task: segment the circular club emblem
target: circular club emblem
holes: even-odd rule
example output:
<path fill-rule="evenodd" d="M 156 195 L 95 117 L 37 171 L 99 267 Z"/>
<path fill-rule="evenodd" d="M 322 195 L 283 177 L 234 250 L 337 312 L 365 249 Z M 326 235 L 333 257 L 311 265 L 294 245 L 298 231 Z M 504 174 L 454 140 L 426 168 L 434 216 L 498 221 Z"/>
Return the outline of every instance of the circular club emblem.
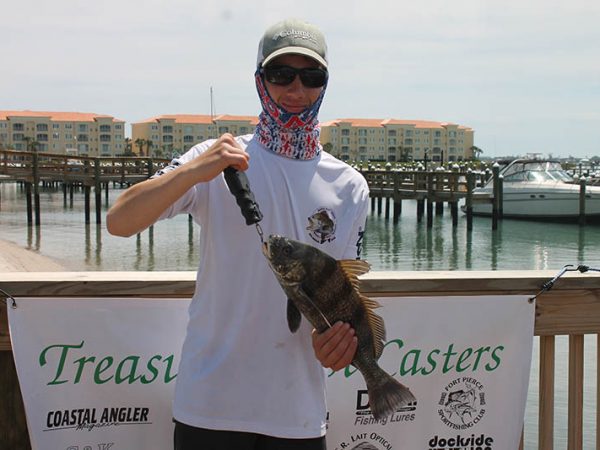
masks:
<path fill-rule="evenodd" d="M 485 405 L 486 405 L 484 387 L 478 380 L 470 377 L 462 377 L 454 380 L 447 385 L 442 392 L 438 406 L 438 414 L 443 423 L 449 427 L 456 430 L 463 430 L 471 428 L 476 424 L 481 421 L 486 412 Z"/>
<path fill-rule="evenodd" d="M 335 215 L 332 210 L 325 208 L 320 208 L 311 215 L 308 219 L 308 224 L 307 229 L 311 238 L 316 242 L 321 244 L 335 240 L 336 220 Z"/>

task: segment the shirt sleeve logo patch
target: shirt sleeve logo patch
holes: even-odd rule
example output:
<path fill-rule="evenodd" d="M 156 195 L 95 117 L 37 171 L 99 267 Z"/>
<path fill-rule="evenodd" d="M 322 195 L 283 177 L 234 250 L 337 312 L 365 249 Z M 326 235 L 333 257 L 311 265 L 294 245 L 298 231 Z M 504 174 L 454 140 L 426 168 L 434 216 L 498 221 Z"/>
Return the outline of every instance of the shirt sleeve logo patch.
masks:
<path fill-rule="evenodd" d="M 320 208 L 309 217 L 308 218 L 308 224 L 307 229 L 311 238 L 316 242 L 321 244 L 335 240 L 336 221 L 335 215 L 332 210 L 325 208 Z"/>

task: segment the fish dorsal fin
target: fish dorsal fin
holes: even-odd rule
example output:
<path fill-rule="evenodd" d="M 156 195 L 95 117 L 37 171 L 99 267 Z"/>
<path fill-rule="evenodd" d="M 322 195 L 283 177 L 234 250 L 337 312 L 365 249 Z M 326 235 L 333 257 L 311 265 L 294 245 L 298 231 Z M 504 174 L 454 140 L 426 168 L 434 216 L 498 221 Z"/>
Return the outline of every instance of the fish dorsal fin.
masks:
<path fill-rule="evenodd" d="M 366 308 L 368 322 L 373 335 L 373 346 L 376 359 L 380 357 L 383 350 L 384 343 L 386 336 L 385 326 L 382 318 L 373 310 L 382 306 L 376 301 L 360 294 L 359 291 L 359 283 L 358 276 L 366 273 L 370 270 L 370 265 L 367 261 L 354 259 L 352 260 L 342 260 L 338 261 L 340 267 L 343 272 L 351 283 L 353 287 L 359 295 L 360 300 Z"/>
<path fill-rule="evenodd" d="M 376 301 L 370 298 L 360 295 L 360 299 L 366 308 L 367 314 L 367 319 L 373 335 L 373 341 L 375 357 L 378 360 L 383 350 L 386 334 L 385 326 L 383 320 L 379 315 L 375 313 L 374 309 L 379 308 L 381 305 Z"/>
<path fill-rule="evenodd" d="M 354 259 L 348 259 L 346 260 L 339 260 L 338 264 L 344 274 L 348 279 L 356 290 L 359 291 L 359 283 L 358 276 L 362 275 L 366 273 L 370 270 L 370 265 L 367 261 Z"/>

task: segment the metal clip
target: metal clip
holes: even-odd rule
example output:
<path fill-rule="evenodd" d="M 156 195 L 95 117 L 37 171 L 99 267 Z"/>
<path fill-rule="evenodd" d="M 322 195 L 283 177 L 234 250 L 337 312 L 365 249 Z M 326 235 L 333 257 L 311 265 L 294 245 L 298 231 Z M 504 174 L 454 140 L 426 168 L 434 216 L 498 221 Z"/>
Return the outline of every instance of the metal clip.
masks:
<path fill-rule="evenodd" d="M 10 305 L 12 309 L 16 309 L 17 308 L 17 304 L 15 298 L 4 290 L 0 289 L 0 293 L 4 295 L 6 297 L 2 299 L 3 302 L 8 305 L 8 300 L 10 300 Z"/>

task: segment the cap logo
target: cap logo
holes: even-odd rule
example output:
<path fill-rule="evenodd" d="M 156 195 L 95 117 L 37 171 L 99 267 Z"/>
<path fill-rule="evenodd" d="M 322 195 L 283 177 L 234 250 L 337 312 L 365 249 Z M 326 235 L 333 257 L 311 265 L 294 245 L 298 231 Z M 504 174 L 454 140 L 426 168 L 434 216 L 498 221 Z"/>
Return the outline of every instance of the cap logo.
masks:
<path fill-rule="evenodd" d="M 272 39 L 275 41 L 281 38 L 286 38 L 284 37 L 292 36 L 293 38 L 309 40 L 317 45 L 317 41 L 313 35 L 309 32 L 301 30 L 289 29 L 291 30 L 284 30 L 274 35 Z"/>

